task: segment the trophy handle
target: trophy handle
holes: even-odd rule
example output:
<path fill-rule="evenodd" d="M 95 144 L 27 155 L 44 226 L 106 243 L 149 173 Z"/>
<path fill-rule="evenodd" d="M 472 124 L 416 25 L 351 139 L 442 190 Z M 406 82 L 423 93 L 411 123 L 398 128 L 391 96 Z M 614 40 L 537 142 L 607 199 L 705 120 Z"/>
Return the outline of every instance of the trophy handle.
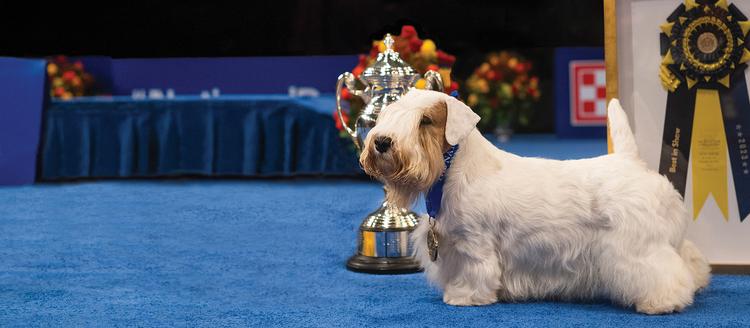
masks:
<path fill-rule="evenodd" d="M 357 133 L 348 126 L 344 119 L 342 111 L 341 100 L 341 94 L 342 86 L 346 83 L 348 87 L 350 83 L 354 81 L 355 78 L 354 75 L 348 72 L 345 72 L 339 76 L 336 86 L 336 106 L 339 118 L 341 123 L 345 130 L 350 136 L 354 141 L 355 145 L 359 146 L 356 141 L 357 137 Z"/>
<path fill-rule="evenodd" d="M 424 77 L 426 84 L 425 89 L 443 92 L 444 90 L 444 85 L 441 77 L 439 73 L 435 71 L 432 70 L 425 72 Z"/>
<path fill-rule="evenodd" d="M 361 98 L 365 103 L 369 103 L 372 97 L 372 92 L 373 90 L 369 84 L 364 80 L 357 78 L 352 74 L 348 72 L 341 75 L 346 75 L 344 81 L 344 85 L 349 89 L 350 93 Z M 358 81 L 364 88 L 361 89 L 357 88 Z"/>

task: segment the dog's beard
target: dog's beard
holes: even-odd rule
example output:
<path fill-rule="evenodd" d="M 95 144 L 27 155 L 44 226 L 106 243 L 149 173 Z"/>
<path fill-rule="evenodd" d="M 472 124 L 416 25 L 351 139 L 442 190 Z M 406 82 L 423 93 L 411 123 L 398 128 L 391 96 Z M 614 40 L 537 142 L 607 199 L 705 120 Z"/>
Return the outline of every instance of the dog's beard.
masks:
<path fill-rule="evenodd" d="M 440 144 L 427 144 L 423 143 L 423 147 L 418 151 L 408 153 L 396 148 L 385 154 L 379 154 L 374 152 L 371 147 L 367 147 L 360 158 L 360 162 L 365 172 L 383 182 L 386 188 L 386 201 L 390 204 L 407 209 L 416 201 L 420 194 L 426 192 L 442 174 L 444 164 Z"/>

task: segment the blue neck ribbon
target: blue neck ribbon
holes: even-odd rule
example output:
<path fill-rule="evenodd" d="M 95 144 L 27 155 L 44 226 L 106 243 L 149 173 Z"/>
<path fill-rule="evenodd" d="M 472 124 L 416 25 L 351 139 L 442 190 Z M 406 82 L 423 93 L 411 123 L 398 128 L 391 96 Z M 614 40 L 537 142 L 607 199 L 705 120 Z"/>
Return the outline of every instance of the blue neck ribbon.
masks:
<path fill-rule="evenodd" d="M 456 153 L 460 145 L 454 145 L 443 154 L 445 169 L 438 179 L 430 188 L 425 196 L 426 207 L 428 214 L 431 218 L 436 219 L 440 209 L 443 195 L 443 188 L 445 181 L 445 177 Z"/>

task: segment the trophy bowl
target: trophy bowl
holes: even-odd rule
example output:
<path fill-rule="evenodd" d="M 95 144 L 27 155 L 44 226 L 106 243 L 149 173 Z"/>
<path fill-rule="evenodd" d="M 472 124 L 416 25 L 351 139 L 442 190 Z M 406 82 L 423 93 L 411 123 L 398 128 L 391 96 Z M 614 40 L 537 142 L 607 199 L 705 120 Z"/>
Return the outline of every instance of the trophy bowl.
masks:
<path fill-rule="evenodd" d="M 375 63 L 365 69 L 359 78 L 348 72 L 341 74 L 338 79 L 336 89 L 336 105 L 342 125 L 350 136 L 359 154 L 363 148 L 367 134 L 375 126 L 379 113 L 415 86 L 419 78 L 424 78 L 426 88 L 443 92 L 443 83 L 439 73 L 430 70 L 422 77 L 410 66 L 401 59 L 398 53 L 393 50 L 394 41 L 389 33 L 384 39 L 386 50 L 378 55 Z M 347 268 L 353 271 L 386 274 L 414 273 L 422 270 L 412 254 L 413 248 L 409 238 L 418 223 L 418 215 L 407 208 L 400 208 L 383 201 L 381 206 L 366 216 L 359 227 L 357 252 L 347 261 Z M 361 97 L 366 104 L 355 121 L 354 129 L 349 128 L 344 120 L 341 103 L 341 90 L 345 85 L 354 96 Z"/>

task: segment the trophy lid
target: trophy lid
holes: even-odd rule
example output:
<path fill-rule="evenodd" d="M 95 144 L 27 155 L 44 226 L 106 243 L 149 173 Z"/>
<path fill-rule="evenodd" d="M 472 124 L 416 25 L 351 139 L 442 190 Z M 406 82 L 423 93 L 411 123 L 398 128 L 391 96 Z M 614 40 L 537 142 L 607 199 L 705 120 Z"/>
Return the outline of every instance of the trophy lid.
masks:
<path fill-rule="evenodd" d="M 407 80 L 418 74 L 412 67 L 401 59 L 399 53 L 394 51 L 393 48 L 394 41 L 390 34 L 387 34 L 384 39 L 383 42 L 386 48 L 384 52 L 379 53 L 375 63 L 365 69 L 361 75 L 365 80 L 378 80 L 383 77 L 398 78 Z"/>

